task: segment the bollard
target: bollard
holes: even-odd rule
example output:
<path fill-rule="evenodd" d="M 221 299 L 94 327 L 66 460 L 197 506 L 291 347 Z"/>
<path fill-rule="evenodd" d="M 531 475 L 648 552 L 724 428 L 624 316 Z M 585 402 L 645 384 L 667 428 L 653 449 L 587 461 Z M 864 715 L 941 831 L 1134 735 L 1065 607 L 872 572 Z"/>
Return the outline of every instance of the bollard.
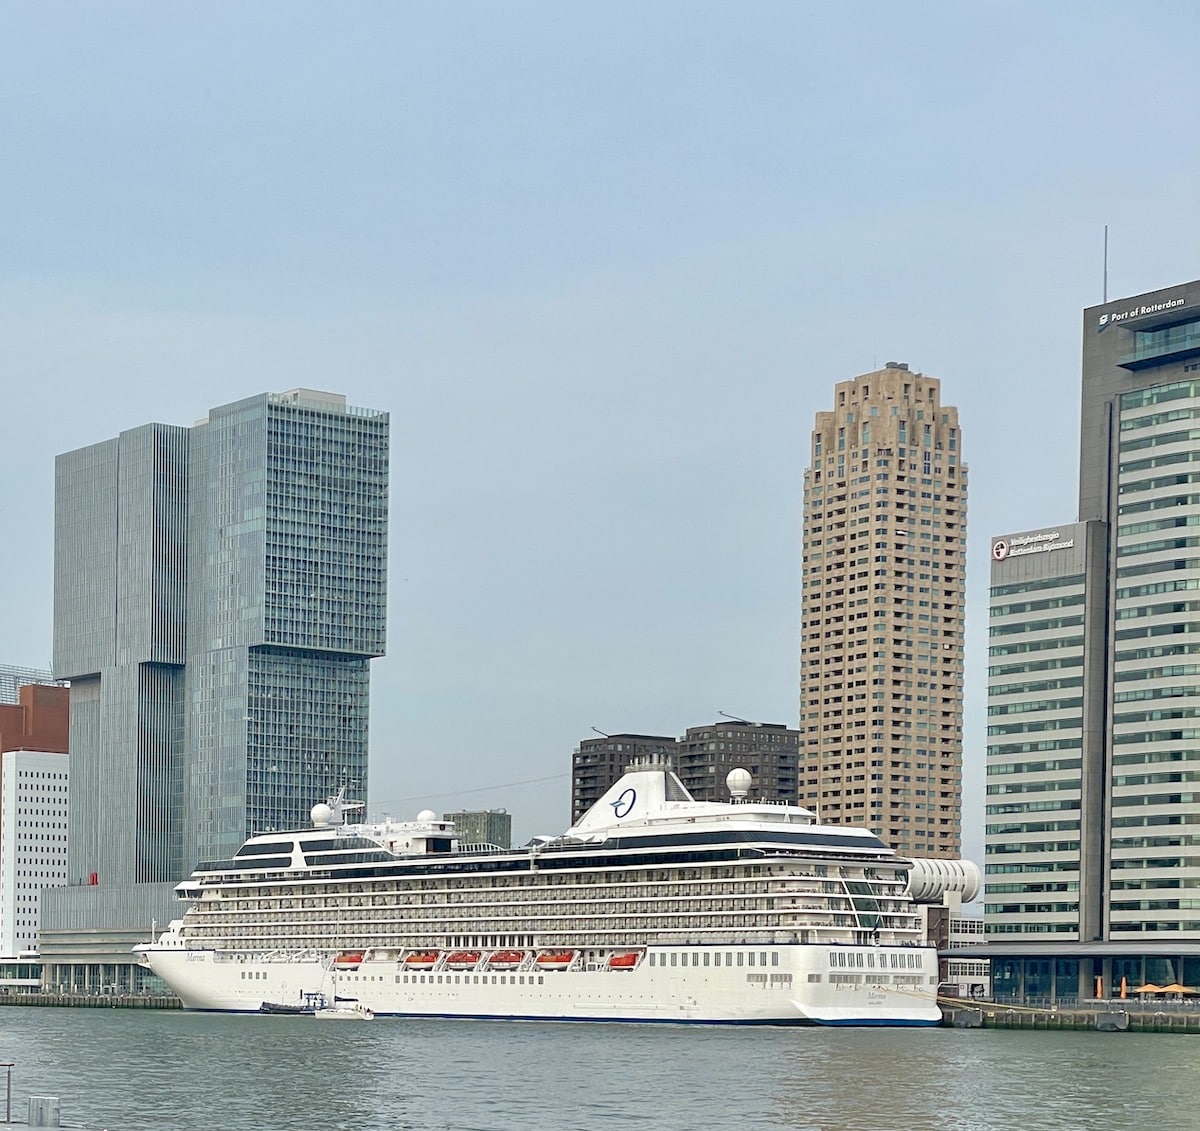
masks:
<path fill-rule="evenodd" d="M 30 1096 L 28 1110 L 28 1126 L 35 1127 L 57 1128 L 61 1127 L 59 1097 L 37 1096 Z"/>

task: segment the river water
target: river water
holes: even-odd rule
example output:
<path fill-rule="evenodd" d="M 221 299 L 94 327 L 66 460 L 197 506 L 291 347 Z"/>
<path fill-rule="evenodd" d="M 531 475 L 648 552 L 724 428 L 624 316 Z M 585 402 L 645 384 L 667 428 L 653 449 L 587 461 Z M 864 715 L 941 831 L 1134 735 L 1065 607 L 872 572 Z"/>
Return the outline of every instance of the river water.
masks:
<path fill-rule="evenodd" d="M 29 1094 L 58 1096 L 64 1122 L 110 1131 L 217 1129 L 236 1131 L 419 1129 L 423 1131 L 677 1131 L 714 1128 L 803 1129 L 807 1131 L 1079 1131 L 1150 1128 L 1154 1131 L 1193 1131 L 1200 1126 L 1200 1038 L 1193 1035 L 928 1029 L 785 1029 L 392 1020 L 359 1023 L 296 1018 L 124 1010 L 0 1007 L 0 1060 L 15 1062 L 13 1115 L 24 1120 Z"/>

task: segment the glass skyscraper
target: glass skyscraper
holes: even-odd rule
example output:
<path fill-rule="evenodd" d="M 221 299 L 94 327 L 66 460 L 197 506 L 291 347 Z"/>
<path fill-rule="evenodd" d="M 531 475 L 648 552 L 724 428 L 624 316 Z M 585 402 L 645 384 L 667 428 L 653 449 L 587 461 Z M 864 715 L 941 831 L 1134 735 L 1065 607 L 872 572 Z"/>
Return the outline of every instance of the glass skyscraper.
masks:
<path fill-rule="evenodd" d="M 995 539 L 992 545 L 986 912 L 996 989 L 1058 997 L 1105 996 L 1142 983 L 1200 985 L 1200 705 L 1200 285 L 1197 281 L 1084 310 L 1079 523 Z"/>
<path fill-rule="evenodd" d="M 56 468 L 54 674 L 71 682 L 72 798 L 69 845 L 70 883 L 44 917 L 47 943 L 61 943 L 64 963 L 80 945 L 79 930 L 115 931 L 163 904 L 150 891 L 183 878 L 197 860 L 228 857 L 249 833 L 307 824 L 310 806 L 341 787 L 366 801 L 369 660 L 384 654 L 386 634 L 388 415 L 348 406 L 341 395 L 295 389 L 285 394 L 264 394 L 215 409 L 192 428 L 150 424 L 59 457 Z"/>

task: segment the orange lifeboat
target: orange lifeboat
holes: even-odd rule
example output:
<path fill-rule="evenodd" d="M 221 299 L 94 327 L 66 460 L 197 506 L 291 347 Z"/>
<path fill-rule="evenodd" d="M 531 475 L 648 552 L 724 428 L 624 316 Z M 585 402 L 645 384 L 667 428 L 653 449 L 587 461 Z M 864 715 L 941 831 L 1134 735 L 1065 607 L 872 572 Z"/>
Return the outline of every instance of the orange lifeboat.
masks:
<path fill-rule="evenodd" d="M 608 962 L 609 969 L 631 969 L 637 965 L 640 957 L 639 953 L 635 952 L 618 953 L 611 956 Z"/>
<path fill-rule="evenodd" d="M 480 951 L 461 951 L 452 953 L 447 957 L 445 965 L 452 969 L 462 969 L 473 968 L 479 963 L 481 956 Z"/>
<path fill-rule="evenodd" d="M 440 953 L 435 951 L 433 952 L 415 952 L 411 953 L 405 957 L 404 962 L 405 966 L 415 969 L 431 969 L 436 963 Z"/>
<path fill-rule="evenodd" d="M 516 968 L 524 961 L 525 952 L 517 950 L 501 950 L 493 953 L 488 960 L 488 964 L 491 968 L 504 970 Z"/>
<path fill-rule="evenodd" d="M 347 970 L 356 970 L 360 966 L 364 959 L 364 954 L 360 951 L 345 951 L 338 954 L 333 960 L 333 966 L 336 969 Z"/>
<path fill-rule="evenodd" d="M 565 951 L 548 951 L 540 953 L 535 960 L 536 965 L 538 969 L 553 970 L 564 970 L 569 967 L 575 956 L 575 950 Z"/>

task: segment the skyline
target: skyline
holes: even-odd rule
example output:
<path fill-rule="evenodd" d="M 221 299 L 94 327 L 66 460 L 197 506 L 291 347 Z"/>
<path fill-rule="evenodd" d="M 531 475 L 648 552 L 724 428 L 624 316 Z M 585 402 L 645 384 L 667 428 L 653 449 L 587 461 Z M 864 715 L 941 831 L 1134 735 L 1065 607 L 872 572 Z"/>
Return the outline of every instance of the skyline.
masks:
<path fill-rule="evenodd" d="M 5 570 L 0 616 L 6 663 L 49 668 L 54 456 L 148 421 L 189 425 L 212 405 L 301 386 L 343 392 L 351 402 L 393 415 L 389 653 L 372 671 L 371 808 L 508 808 L 516 842 L 569 823 L 571 750 L 592 730 L 677 734 L 722 712 L 794 726 L 799 715 L 800 521 L 806 435 L 835 384 L 897 360 L 938 379 L 962 417 L 972 488 L 967 577 L 964 853 L 981 863 L 988 538 L 1074 513 L 1077 484 L 1081 312 L 1101 299 L 1103 224 L 1110 224 L 1109 297 L 1133 295 L 1198 277 L 1200 237 L 1187 222 L 1200 156 L 1180 140 L 1200 95 L 1190 53 L 1200 14 L 1168 3 L 1142 13 L 1132 54 L 1127 5 L 1019 6 L 941 17 L 868 6 L 833 14 L 765 4 L 743 19 L 716 6 L 615 6 L 601 14 L 555 13 L 535 4 L 400 13 L 372 4 L 335 16 L 316 5 L 179 12 L 125 4 L 94 12 L 49 4 L 0 12 L 11 151 L 0 185 L 10 217 L 0 297 L 10 387 L 0 446 L 8 527 L 22 536 Z"/>

